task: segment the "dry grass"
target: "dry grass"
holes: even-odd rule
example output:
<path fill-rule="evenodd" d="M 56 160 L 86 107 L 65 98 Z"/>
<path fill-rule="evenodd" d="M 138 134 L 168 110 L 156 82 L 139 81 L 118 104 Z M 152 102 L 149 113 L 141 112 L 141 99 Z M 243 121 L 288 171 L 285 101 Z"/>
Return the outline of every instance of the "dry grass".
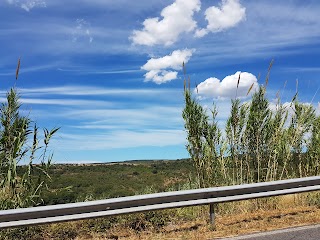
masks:
<path fill-rule="evenodd" d="M 21 239 L 42 239 L 47 240 L 51 239 L 80 240 L 98 239 L 96 240 L 109 239 L 148 240 L 172 239 L 173 240 L 183 240 L 187 239 L 194 240 L 212 239 L 270 230 L 313 224 L 320 224 L 320 211 L 319 192 L 311 193 L 298 194 L 254 200 L 249 200 L 223 204 L 219 204 L 216 213 L 216 229 L 209 222 L 209 210 L 208 206 L 202 206 L 168 210 L 161 211 L 154 213 L 138 214 L 134 214 L 116 217 L 110 217 L 39 226 L 28 228 L 13 229 L 0 233 L 0 239 L 10 240 Z"/>
<path fill-rule="evenodd" d="M 166 179 L 165 179 L 163 184 L 164 188 L 168 188 L 167 189 L 171 187 L 169 186 L 174 186 L 176 184 L 183 184 L 184 180 L 184 179 L 180 177 L 181 178 L 177 177 L 170 177 Z"/>
<path fill-rule="evenodd" d="M 133 231 L 132 229 L 117 228 L 111 229 L 108 233 L 92 234 L 76 238 L 77 240 L 94 239 L 113 239 L 144 240 L 154 240 L 161 239 L 182 240 L 186 239 L 195 240 L 212 239 L 222 237 L 240 235 L 242 234 L 286 228 L 294 226 L 310 225 L 311 224 L 320 223 L 320 209 L 315 207 L 297 207 L 283 210 L 264 211 L 262 210 L 255 213 L 247 214 L 247 213 L 235 215 L 223 216 L 217 216 L 216 229 L 214 231 L 204 218 L 194 221 L 177 223 L 167 226 L 160 231 L 155 231 L 151 230 L 140 232 Z"/>
<path fill-rule="evenodd" d="M 239 235 L 249 233 L 272 230 L 305 225 L 315 224 L 320 223 L 320 206 L 296 206 L 297 199 L 297 195 L 283 196 L 280 201 L 275 210 L 265 209 L 249 212 L 243 211 L 243 213 L 218 215 L 216 219 L 216 227 L 215 231 L 208 222 L 208 216 L 204 214 L 195 220 L 174 222 L 160 229 L 148 229 L 144 231 L 135 231 L 128 228 L 118 227 L 112 228 L 103 233 L 94 233 L 75 238 L 78 240 L 93 239 L 99 240 L 104 239 L 152 240 L 166 239 L 177 240 L 182 240 L 187 239 L 194 240 L 213 239 L 223 237 Z M 248 201 L 240 202 L 240 209 L 248 205 Z M 301 199 L 297 200 L 301 203 Z"/>

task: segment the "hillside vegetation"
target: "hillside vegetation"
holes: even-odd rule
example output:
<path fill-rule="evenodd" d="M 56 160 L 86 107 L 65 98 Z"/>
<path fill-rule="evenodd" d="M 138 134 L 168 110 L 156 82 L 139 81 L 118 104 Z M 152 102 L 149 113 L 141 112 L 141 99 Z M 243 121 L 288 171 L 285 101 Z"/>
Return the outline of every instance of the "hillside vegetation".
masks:
<path fill-rule="evenodd" d="M 49 185 L 51 190 L 46 192 L 44 199 L 44 204 L 55 204 L 106 198 L 109 198 L 156 192 L 161 192 L 171 190 L 177 190 L 185 186 L 192 178 L 193 167 L 190 160 L 170 160 L 130 161 L 117 163 L 73 165 L 69 164 L 56 164 L 51 167 L 49 171 L 52 180 Z"/>

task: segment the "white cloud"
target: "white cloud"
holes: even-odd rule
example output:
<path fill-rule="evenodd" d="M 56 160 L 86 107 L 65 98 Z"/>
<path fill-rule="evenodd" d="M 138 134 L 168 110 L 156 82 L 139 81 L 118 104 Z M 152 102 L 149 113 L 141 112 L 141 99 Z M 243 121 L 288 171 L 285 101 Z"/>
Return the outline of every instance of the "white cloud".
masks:
<path fill-rule="evenodd" d="M 133 131 L 127 130 L 117 131 L 106 134 L 89 134 L 84 137 L 80 135 L 74 134 L 59 134 L 60 140 L 51 142 L 55 148 L 65 150 L 80 150 L 78 149 L 87 150 L 100 150 L 120 148 L 127 148 L 149 146 L 155 146 L 160 147 L 174 145 L 181 145 L 185 144 L 185 134 L 183 130 L 163 130 L 147 129 L 143 131 Z"/>
<path fill-rule="evenodd" d="M 235 26 L 240 22 L 245 19 L 246 14 L 245 13 L 246 9 L 240 4 L 239 0 L 223 0 L 220 7 L 213 6 L 206 9 L 205 13 L 205 17 L 208 23 L 207 27 L 203 29 L 197 29 L 197 23 L 193 18 L 194 13 L 199 11 L 201 6 L 200 0 L 176 0 L 174 3 L 164 8 L 161 13 L 162 19 L 156 18 L 147 18 L 143 23 L 143 30 L 134 30 L 130 38 L 135 44 L 151 46 L 158 44 L 170 45 L 177 41 L 180 35 L 184 33 L 189 33 L 196 30 L 195 35 L 198 37 L 202 37 L 210 32 L 219 32 Z"/>
<path fill-rule="evenodd" d="M 92 150 L 102 150 L 116 148 L 138 147 L 149 146 L 157 146 L 182 145 L 185 143 L 185 135 L 183 129 L 183 120 L 181 116 L 182 107 L 167 107 L 160 104 L 155 106 L 137 106 L 132 109 L 99 108 L 89 108 L 85 105 L 83 109 L 66 109 L 55 113 L 56 118 L 58 114 L 72 125 L 64 125 L 62 130 L 58 134 L 57 145 L 54 144 L 54 148 L 68 150 L 68 151 L 81 149 Z M 82 119 L 80 123 L 74 124 L 78 119 Z"/>
<path fill-rule="evenodd" d="M 52 105 L 71 106 L 76 106 L 80 107 L 96 105 L 94 106 L 107 106 L 112 105 L 110 102 L 95 100 L 67 99 L 50 99 L 32 98 L 22 98 L 21 97 L 20 102 L 24 104 L 47 105 Z M 5 99 L 0 98 L 1 102 Z"/>
<path fill-rule="evenodd" d="M 164 83 L 172 80 L 177 79 L 178 72 L 173 70 L 182 70 L 182 63 L 187 63 L 195 50 L 193 49 L 187 49 L 183 50 L 175 50 L 169 55 L 159 58 L 152 58 L 148 60 L 146 64 L 141 67 L 141 69 L 148 71 L 145 75 L 145 81 L 152 81 L 158 84 Z"/>
<path fill-rule="evenodd" d="M 72 40 L 73 42 L 77 42 L 81 39 L 86 39 L 90 42 L 88 43 L 92 43 L 93 39 L 93 38 L 91 34 L 89 29 L 90 27 L 90 23 L 83 19 L 77 19 L 76 22 L 76 26 L 73 31 L 72 36 Z"/>
<path fill-rule="evenodd" d="M 193 49 L 186 49 L 184 50 L 176 50 L 171 53 L 171 55 L 168 55 L 161 58 L 151 58 L 141 69 L 149 71 L 154 70 L 158 70 L 162 69 L 171 68 L 175 70 L 180 70 L 183 62 L 187 63 L 195 50 Z"/>
<path fill-rule="evenodd" d="M 26 11 L 28 11 L 28 12 L 32 9 L 36 7 L 46 7 L 46 2 L 43 0 L 8 0 L 6 1 L 10 4 L 14 4 L 16 6 L 20 7 Z"/>
<path fill-rule="evenodd" d="M 203 82 L 200 83 L 197 87 L 198 94 L 205 97 L 224 98 L 232 98 L 236 96 L 241 97 L 245 97 L 248 91 L 252 84 L 254 84 L 253 86 L 252 93 L 258 86 L 257 78 L 253 74 L 246 72 L 241 72 L 239 71 L 234 74 L 226 77 L 221 81 L 217 78 L 212 77 L 207 79 Z M 239 75 L 240 73 L 240 80 L 238 89 L 237 91 L 237 86 Z"/>
<path fill-rule="evenodd" d="M 23 66 L 23 68 L 19 70 L 19 74 L 24 73 L 36 72 L 50 69 L 55 68 L 58 66 L 58 62 L 54 62 L 56 63 L 51 63 L 35 65 L 31 66 Z M 15 68 L 16 66 L 13 67 L 8 69 L 1 69 L 0 72 L 0 76 L 14 76 L 15 72 Z"/>
<path fill-rule="evenodd" d="M 135 44 L 151 46 L 158 44 L 170 45 L 177 41 L 178 37 L 183 33 L 188 32 L 192 32 L 196 28 L 197 24 L 193 19 L 194 13 L 200 10 L 200 0 L 176 0 L 174 3 L 164 8 L 161 12 L 162 19 L 160 20 L 158 17 L 154 18 L 149 18 L 144 21 L 142 30 L 134 30 L 132 34 L 131 39 Z"/>
<path fill-rule="evenodd" d="M 204 29 L 199 29 L 195 32 L 197 37 L 202 37 L 210 32 L 219 32 L 231 28 L 235 26 L 246 18 L 246 9 L 240 4 L 239 0 L 222 0 L 220 8 L 213 6 L 208 8 L 205 12 L 205 17 L 208 23 L 207 27 Z"/>
<path fill-rule="evenodd" d="M 281 107 L 282 107 L 287 111 L 289 112 L 289 116 L 292 116 L 294 112 L 293 109 L 294 107 L 292 102 L 283 102 L 285 103 L 281 103 Z M 274 99 L 269 102 L 269 107 L 268 105 L 269 109 L 273 112 L 276 112 L 279 108 L 280 106 L 278 102 L 278 99 Z"/>
<path fill-rule="evenodd" d="M 131 69 L 115 70 L 111 70 L 93 69 L 95 68 L 89 69 L 83 69 L 82 67 L 76 68 L 57 68 L 58 71 L 67 72 L 71 72 L 81 74 L 99 74 L 103 75 L 112 74 L 121 74 L 138 72 L 142 71 L 139 69 Z M 0 74 L 1 76 L 1 72 Z"/>
<path fill-rule="evenodd" d="M 320 102 L 318 102 L 316 108 L 315 106 L 315 111 L 317 116 L 320 116 Z"/>
<path fill-rule="evenodd" d="M 174 71 L 158 70 L 151 70 L 145 74 L 145 77 L 146 81 L 150 81 L 151 80 L 156 83 L 159 84 L 160 84 L 171 81 L 178 78 L 177 77 L 178 72 Z"/>
<path fill-rule="evenodd" d="M 124 97 L 124 96 L 147 97 L 152 97 L 157 96 L 157 98 L 166 95 L 177 94 L 176 90 L 170 89 L 157 89 L 159 88 L 152 89 L 130 88 L 132 89 L 118 88 L 111 88 L 99 87 L 84 85 L 67 85 L 65 86 L 48 87 L 38 88 L 18 88 L 18 92 L 25 96 L 32 96 L 30 97 L 39 96 L 57 95 L 74 96 L 120 96 Z M 0 91 L 0 94 L 4 96 L 6 93 L 6 91 Z"/>
<path fill-rule="evenodd" d="M 288 115 L 288 116 L 284 124 L 285 124 L 285 127 L 289 127 L 292 122 L 292 119 L 295 115 L 295 105 L 293 102 L 289 102 L 279 103 L 281 104 L 279 106 L 278 99 L 274 99 L 269 102 L 269 109 L 274 113 L 276 113 L 277 109 L 278 111 L 280 107 L 281 106 Z M 320 114 L 320 104 L 313 104 L 309 102 L 299 102 L 306 107 L 310 107 L 311 105 L 315 111 L 315 113 L 318 117 Z M 307 140 L 310 137 L 308 132 L 305 137 L 306 137 Z"/>
<path fill-rule="evenodd" d="M 82 119 L 83 122 L 78 126 L 89 126 L 98 129 L 102 126 L 106 127 L 106 126 L 115 128 L 128 129 L 139 129 L 139 127 L 142 129 L 149 128 L 158 129 L 179 128 L 183 125 L 183 121 L 180 115 L 182 108 L 180 107 L 164 107 L 160 105 L 152 106 L 142 106 L 138 106 L 133 109 L 127 109 L 123 108 L 119 109 L 116 109 L 112 107 L 102 108 L 95 108 L 93 109 L 86 106 L 82 109 L 63 110 L 61 113 L 55 113 L 60 115 L 69 120 Z"/>

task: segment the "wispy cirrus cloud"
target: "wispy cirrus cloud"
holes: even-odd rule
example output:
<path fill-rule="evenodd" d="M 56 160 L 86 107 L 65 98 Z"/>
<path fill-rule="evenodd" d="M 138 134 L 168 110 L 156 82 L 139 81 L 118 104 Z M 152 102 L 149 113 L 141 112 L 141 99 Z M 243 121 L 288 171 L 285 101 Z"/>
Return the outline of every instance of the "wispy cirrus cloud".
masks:
<path fill-rule="evenodd" d="M 84 19 L 76 19 L 76 25 L 72 33 L 72 40 L 73 42 L 77 42 L 81 40 L 81 39 L 85 39 L 86 40 L 90 43 L 92 43 L 94 39 L 90 31 L 90 23 Z"/>
<path fill-rule="evenodd" d="M 52 69 L 56 68 L 61 63 L 55 62 L 53 63 L 49 63 L 41 65 L 27 66 L 22 66 L 24 67 L 19 70 L 20 75 L 24 73 L 37 72 Z M 7 67 L 4 72 L 0 66 L 0 76 L 10 76 L 10 75 L 14 76 L 15 74 L 15 66 L 9 69 Z M 24 60 L 23 58 L 22 60 Z"/>
<path fill-rule="evenodd" d="M 126 69 L 112 70 L 94 69 L 73 68 L 59 68 L 61 67 L 57 68 L 58 71 L 67 72 L 71 72 L 81 74 L 102 74 L 100 75 L 109 74 L 123 74 L 130 73 L 141 72 L 141 69 Z"/>
<path fill-rule="evenodd" d="M 281 69 L 286 72 L 302 72 L 300 73 L 309 72 L 320 72 L 320 67 L 288 67 Z"/>
<path fill-rule="evenodd" d="M 62 111 L 61 114 L 70 119 L 82 119 L 84 124 L 94 129 L 94 126 L 105 125 L 115 126 L 120 125 L 125 128 L 130 128 L 140 126 L 148 126 L 148 128 L 171 128 L 168 126 L 176 126 L 183 123 L 180 114 L 182 107 L 173 107 L 169 106 L 165 107 L 160 105 L 146 106 L 137 106 L 134 108 L 129 109 L 125 108 L 116 108 L 117 105 L 109 108 L 107 104 L 104 108 L 98 108 L 96 107 L 92 109 L 87 107 L 82 109 L 73 109 L 66 112 Z"/>
<path fill-rule="evenodd" d="M 88 107 L 93 105 L 97 107 L 105 106 L 109 106 L 114 105 L 111 103 L 106 101 L 92 100 L 71 99 L 50 99 L 32 98 L 21 98 L 20 101 L 21 103 L 31 105 L 29 104 L 36 105 L 44 105 L 71 106 L 84 107 Z"/>
<path fill-rule="evenodd" d="M 6 0 L 7 2 L 8 3 L 19 7 L 23 9 L 28 12 L 34 8 L 41 8 L 46 7 L 46 1 L 44 0 Z"/>
<path fill-rule="evenodd" d="M 113 104 L 109 102 L 105 101 L 93 100 L 71 99 L 66 99 L 40 98 L 24 98 L 24 97 L 19 99 L 19 102 L 23 104 L 27 104 L 24 106 L 33 105 L 48 105 L 70 107 L 89 107 L 93 105 L 97 107 L 100 107 L 113 106 Z M 7 102 L 6 98 L 2 97 L 0 97 L 0 102 Z M 0 93 L 0 94 L 4 95 L 4 93 Z"/>
<path fill-rule="evenodd" d="M 112 88 L 84 85 L 67 85 L 65 86 L 44 87 L 38 88 L 18 88 L 18 91 L 24 96 L 43 96 L 54 95 L 77 96 L 127 96 L 144 97 L 148 96 L 153 97 L 157 96 L 157 98 L 161 96 L 169 97 L 167 96 L 177 94 L 178 90 L 174 89 L 141 88 L 128 88 L 130 89 L 122 88 Z M 2 93 L 5 94 L 4 90 Z"/>
<path fill-rule="evenodd" d="M 85 136 L 76 134 L 59 134 L 59 141 L 52 142 L 53 146 L 58 149 L 65 150 L 76 150 L 80 149 L 85 150 L 103 150 L 119 148 L 125 148 L 144 147 L 148 146 L 159 147 L 184 144 L 185 142 L 185 134 L 183 130 L 162 130 L 146 129 L 142 131 L 123 130 L 119 130 L 107 133 L 93 134 L 89 134 Z"/>
<path fill-rule="evenodd" d="M 180 103 L 175 102 L 175 104 L 169 106 L 163 105 L 163 102 L 159 103 L 152 102 L 154 98 L 161 99 L 162 96 L 167 99 L 180 93 L 182 98 L 181 91 L 170 89 L 111 89 L 100 87 L 78 86 L 70 86 L 68 87 L 58 87 L 17 89 L 24 96 L 20 99 L 23 104 L 23 113 L 33 118 L 36 122 L 46 121 L 46 128 L 50 124 L 54 126 L 61 126 L 61 119 L 63 119 L 64 124 L 52 143 L 52 147 L 64 151 L 76 151 L 80 148 L 84 150 L 102 150 L 127 147 L 129 148 L 149 146 L 154 147 L 166 146 L 184 143 L 185 139 L 184 134 L 182 129 L 183 121 L 180 115 L 181 111 Z M 133 105 L 123 101 L 124 97 L 129 97 L 135 104 Z M 112 102 L 108 100 L 110 96 L 115 97 Z M 145 101 L 146 97 L 151 100 Z M 4 96 L 5 91 L 0 95 Z M 30 104 L 33 109 L 30 111 Z M 37 108 L 32 106 L 37 104 Z M 5 101 L 3 97 L 0 100 Z M 91 98 L 93 96 L 98 98 Z"/>
<path fill-rule="evenodd" d="M 167 107 L 159 105 L 139 106 L 130 109 L 120 108 L 119 103 L 112 107 L 91 105 L 91 107 L 86 105 L 76 109 L 65 106 L 64 108 L 54 112 L 42 113 L 38 110 L 36 115 L 51 119 L 52 124 L 58 121 L 56 119 L 64 118 L 65 123 L 50 146 L 61 151 L 92 150 L 108 150 L 117 148 L 154 147 L 160 147 L 174 145 L 184 145 L 185 141 L 185 134 L 183 130 L 183 121 L 180 115 L 181 111 L 181 107 Z"/>

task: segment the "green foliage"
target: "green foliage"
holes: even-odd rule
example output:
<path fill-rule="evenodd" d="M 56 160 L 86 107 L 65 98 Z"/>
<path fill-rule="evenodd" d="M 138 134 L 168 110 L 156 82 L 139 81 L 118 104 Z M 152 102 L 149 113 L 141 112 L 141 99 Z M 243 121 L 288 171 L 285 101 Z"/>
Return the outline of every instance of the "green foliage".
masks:
<path fill-rule="evenodd" d="M 38 129 L 35 123 L 32 129 L 31 125 L 32 121 L 28 116 L 23 116 L 20 111 L 21 104 L 19 102 L 19 97 L 16 89 L 12 87 L 6 96 L 6 102 L 1 104 L 0 111 L 0 209 L 7 209 L 33 206 L 41 203 L 42 191 L 49 179 L 48 170 L 51 164 L 52 154 L 48 154 L 48 147 L 50 139 L 58 130 L 58 128 L 50 130 L 44 129 L 44 144 L 39 146 Z M 23 161 L 28 163 L 23 169 L 25 171 L 19 171 L 19 164 Z M 41 163 L 37 165 L 33 163 L 35 159 L 39 159 Z M 19 61 L 16 76 L 17 79 L 20 63 L 20 58 Z M 29 143 L 31 137 L 32 144 Z"/>
<path fill-rule="evenodd" d="M 231 178 L 239 180 L 237 183 L 243 183 L 244 179 L 248 179 L 245 163 L 243 157 L 246 150 L 245 146 L 245 125 L 246 123 L 248 106 L 244 104 L 245 105 L 240 105 L 240 99 L 236 99 L 231 101 L 231 114 L 226 123 L 226 143 L 229 147 L 229 154 L 230 152 L 229 161 L 229 168 L 230 166 L 234 169 L 232 173 L 233 177 Z"/>
<path fill-rule="evenodd" d="M 312 127 L 315 120 L 315 111 L 313 106 L 300 103 L 296 100 L 294 102 L 294 114 L 291 120 L 291 123 L 288 130 L 291 144 L 291 149 L 292 155 L 291 160 L 288 167 L 291 174 L 297 177 L 302 177 L 308 175 L 309 173 L 305 171 L 304 167 L 306 163 L 307 159 L 303 159 L 302 155 L 304 151 L 304 146 L 308 145 L 308 141 L 305 136 L 310 133 Z"/>
<path fill-rule="evenodd" d="M 267 167 L 266 162 L 264 158 L 267 154 L 268 146 L 270 137 L 272 132 L 268 130 L 270 122 L 271 112 L 268 107 L 269 105 L 268 101 L 265 96 L 266 89 L 261 86 L 258 91 L 253 94 L 248 114 L 248 118 L 246 124 L 246 143 L 247 149 L 246 153 L 247 157 L 247 163 L 251 174 L 248 179 L 252 181 L 259 181 L 264 178 Z"/>
<path fill-rule="evenodd" d="M 33 227 L 28 227 L 14 228 L 4 229 L 0 231 L 0 239 L 5 240 L 12 240 L 31 239 L 44 239 L 44 231 L 43 227 L 39 226 L 35 226 Z"/>
<path fill-rule="evenodd" d="M 305 171 L 311 175 L 319 175 L 320 173 L 320 122 L 320 116 L 317 116 L 312 123 L 311 130 L 311 135 L 310 140 L 308 143 L 307 152 L 307 156 L 304 169 L 305 169 Z"/>
<path fill-rule="evenodd" d="M 310 176 L 319 174 L 319 165 L 320 121 L 316 114 L 313 106 L 299 102 L 297 92 L 293 98 L 290 106 L 282 105 L 279 96 L 275 109 L 271 110 L 271 106 L 266 96 L 266 87 L 261 85 L 256 92 L 252 94 L 251 101 L 246 103 L 241 103 L 240 99 L 231 99 L 231 111 L 226 123 L 225 131 L 223 135 L 215 119 L 217 114 L 215 104 L 209 117 L 202 106 L 185 86 L 185 107 L 182 114 L 185 122 L 185 127 L 187 134 L 187 149 L 193 161 L 200 187 L 246 183 L 276 180 L 286 178 Z M 266 81 L 266 86 L 269 79 L 269 70 Z M 239 76 L 238 85 L 241 80 Z"/>
<path fill-rule="evenodd" d="M 188 133 L 187 140 L 188 138 L 187 149 L 195 167 L 199 187 L 206 187 L 216 183 L 215 181 L 221 177 L 217 175 L 221 173 L 220 171 L 215 171 L 216 168 L 222 169 L 223 173 L 224 166 L 223 162 L 219 160 L 219 156 L 224 156 L 219 153 L 222 149 L 221 142 L 221 133 L 216 121 L 217 111 L 214 106 L 211 112 L 211 117 L 210 119 L 205 110 L 192 96 L 189 90 L 185 90 L 185 107 L 182 114 L 185 121 L 185 127 Z"/>
<path fill-rule="evenodd" d="M 48 205 L 98 199 L 118 197 L 133 195 L 167 191 L 168 189 L 172 190 L 177 190 L 189 180 L 189 175 L 193 176 L 193 168 L 190 163 L 190 160 L 179 160 L 133 161 L 116 163 L 96 164 L 85 165 L 59 164 L 52 165 L 49 171 L 52 181 L 49 183 L 50 191 L 46 191 L 43 197 L 44 204 Z M 71 187 L 66 189 L 67 185 Z"/>

